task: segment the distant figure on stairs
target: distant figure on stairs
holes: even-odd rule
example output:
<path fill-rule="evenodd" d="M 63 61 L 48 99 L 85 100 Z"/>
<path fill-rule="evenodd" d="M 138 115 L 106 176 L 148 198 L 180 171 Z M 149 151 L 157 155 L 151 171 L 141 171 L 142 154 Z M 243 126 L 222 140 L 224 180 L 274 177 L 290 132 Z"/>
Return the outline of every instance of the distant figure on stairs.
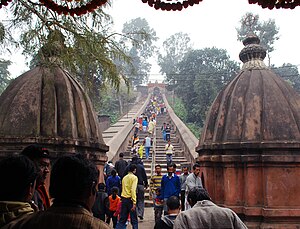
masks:
<path fill-rule="evenodd" d="M 169 141 L 171 138 L 171 127 L 169 123 L 167 123 L 166 128 L 165 132 L 166 130 L 166 141 Z"/>
<path fill-rule="evenodd" d="M 172 164 L 172 157 L 174 148 L 173 145 L 172 145 L 170 140 L 168 140 L 168 142 L 165 146 L 166 156 L 167 164 L 168 166 L 171 162 Z"/>
<path fill-rule="evenodd" d="M 153 141 L 151 137 L 150 138 L 149 133 L 145 139 L 144 138 L 144 143 L 143 143 L 145 150 L 146 161 L 147 159 L 148 161 L 150 154 L 150 148 L 152 147 Z"/>
<path fill-rule="evenodd" d="M 167 124 L 164 122 L 161 128 L 163 139 L 165 142 L 166 140 L 166 130 Z"/>

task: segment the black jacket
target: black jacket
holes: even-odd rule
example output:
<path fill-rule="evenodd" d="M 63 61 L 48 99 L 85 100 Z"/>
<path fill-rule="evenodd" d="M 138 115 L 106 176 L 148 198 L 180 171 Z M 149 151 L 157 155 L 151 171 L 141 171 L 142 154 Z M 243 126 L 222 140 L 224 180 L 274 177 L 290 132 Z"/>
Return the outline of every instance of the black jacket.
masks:
<path fill-rule="evenodd" d="M 128 162 L 123 159 L 119 159 L 115 164 L 115 169 L 122 180 L 123 176 L 124 178 L 124 173 L 128 164 Z"/>
<path fill-rule="evenodd" d="M 136 174 L 135 174 L 138 178 L 138 185 L 144 185 L 146 188 L 148 185 L 148 181 L 147 176 L 145 171 L 144 166 L 139 163 L 135 161 L 133 161 L 129 162 L 137 165 L 137 167 Z M 128 174 L 129 168 L 130 163 L 126 168 L 124 175 Z"/>

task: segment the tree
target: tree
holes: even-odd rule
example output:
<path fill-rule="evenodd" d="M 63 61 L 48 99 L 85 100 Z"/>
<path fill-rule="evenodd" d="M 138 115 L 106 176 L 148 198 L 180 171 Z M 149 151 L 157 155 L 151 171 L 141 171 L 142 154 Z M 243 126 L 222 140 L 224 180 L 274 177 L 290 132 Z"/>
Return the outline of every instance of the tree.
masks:
<path fill-rule="evenodd" d="M 124 23 L 122 32 L 124 35 L 121 40 L 121 44 L 122 43 L 126 44 L 127 49 L 125 52 L 131 57 L 132 63 L 131 65 L 126 64 L 126 69 L 125 74 L 131 76 L 128 78 L 132 81 L 133 85 L 137 85 L 148 81 L 148 74 L 150 70 L 151 66 L 148 60 L 152 57 L 156 50 L 155 41 L 157 41 L 156 33 L 153 28 L 150 27 L 146 19 L 142 18 L 137 18 L 125 23 Z"/>
<path fill-rule="evenodd" d="M 185 54 L 192 49 L 191 48 L 190 37 L 185 33 L 180 32 L 173 35 L 172 35 L 167 39 L 163 42 L 163 49 L 161 53 L 159 53 L 158 58 L 158 64 L 160 67 L 160 71 L 162 74 L 166 74 L 166 78 L 167 82 L 173 84 L 174 78 L 174 74 L 178 73 L 178 64 L 183 58 L 184 54 Z"/>
<path fill-rule="evenodd" d="M 239 68 L 238 64 L 234 61 L 230 60 L 226 50 L 214 48 L 207 48 L 199 50 L 192 50 L 187 53 L 186 54 L 183 59 L 178 65 L 179 73 L 174 76 L 175 82 L 175 92 L 183 101 L 188 112 L 187 118 L 187 122 L 195 123 L 201 127 L 203 126 L 207 110 L 220 90 L 236 75 Z"/>
<path fill-rule="evenodd" d="M 10 76 L 9 70 L 8 72 L 8 67 L 11 63 L 10 61 L 6 60 L 0 59 L 0 96 L 2 93 L 8 85 L 10 81 L 9 74 Z"/>
<path fill-rule="evenodd" d="M 100 92 L 100 95 L 95 102 L 96 106 L 96 111 L 100 114 L 109 115 L 111 118 L 112 123 L 115 123 L 123 114 L 128 112 L 129 108 L 128 106 L 134 102 L 136 98 L 136 94 L 132 91 L 132 88 L 128 88 L 125 83 L 126 82 L 122 81 L 118 90 L 113 87 L 109 85 L 103 85 Z"/>
<path fill-rule="evenodd" d="M 278 32 L 279 34 L 279 28 L 275 25 L 275 20 L 271 19 L 270 19 L 266 21 L 260 21 L 259 19 L 259 15 L 255 15 L 252 13 L 248 12 L 241 18 L 240 22 L 241 24 L 239 28 L 236 28 L 238 39 L 239 41 L 243 41 L 247 36 L 251 32 L 256 34 L 259 38 L 261 42 L 260 44 L 267 50 L 268 61 L 270 67 L 270 53 L 274 51 L 274 45 L 275 41 L 279 39 Z M 252 22 L 248 21 L 252 19 Z"/>
<path fill-rule="evenodd" d="M 42 56 L 53 51 L 49 50 L 58 42 L 55 39 L 63 40 L 64 44 L 61 48 L 60 53 L 60 61 L 62 66 L 78 77 L 81 82 L 90 95 L 99 93 L 102 83 L 109 83 L 116 87 L 120 86 L 120 75 L 121 69 L 115 63 L 116 58 L 122 62 L 130 62 L 130 59 L 124 52 L 118 41 L 119 37 L 123 34 L 111 33 L 112 19 L 104 12 L 102 8 L 82 16 L 69 16 L 61 15 L 47 8 L 38 2 L 20 0 L 11 3 L 7 13 L 8 16 L 6 20 L 2 22 L 4 27 L 4 33 L 0 32 L 0 39 L 3 34 L 5 42 L 5 48 L 9 42 L 13 47 L 17 46 L 23 48 L 23 54 L 30 59 L 34 57 L 32 63 L 36 64 L 42 59 L 46 65 L 47 59 Z M 72 5 L 72 8 L 89 2 L 84 0 L 79 3 L 64 1 L 64 5 Z M 14 34 L 21 34 L 17 39 Z M 51 36 L 51 41 L 48 40 Z"/>
<path fill-rule="evenodd" d="M 273 67 L 272 70 L 277 74 L 287 81 L 289 83 L 290 83 L 293 88 L 299 93 L 300 93 L 300 75 L 298 69 L 298 67 L 289 63 L 285 63 L 280 67 Z"/>

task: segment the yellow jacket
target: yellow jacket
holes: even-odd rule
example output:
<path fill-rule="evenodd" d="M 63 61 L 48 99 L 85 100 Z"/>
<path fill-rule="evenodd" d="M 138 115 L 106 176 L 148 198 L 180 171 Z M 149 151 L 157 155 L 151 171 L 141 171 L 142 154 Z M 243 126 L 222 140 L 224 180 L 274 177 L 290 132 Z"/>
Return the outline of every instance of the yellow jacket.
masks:
<path fill-rule="evenodd" d="M 131 198 L 131 199 L 133 202 L 133 204 L 136 204 L 136 193 L 138 180 L 137 176 L 136 176 L 131 172 L 130 172 L 125 176 L 123 177 L 122 182 L 122 191 L 121 196 L 125 198 Z"/>

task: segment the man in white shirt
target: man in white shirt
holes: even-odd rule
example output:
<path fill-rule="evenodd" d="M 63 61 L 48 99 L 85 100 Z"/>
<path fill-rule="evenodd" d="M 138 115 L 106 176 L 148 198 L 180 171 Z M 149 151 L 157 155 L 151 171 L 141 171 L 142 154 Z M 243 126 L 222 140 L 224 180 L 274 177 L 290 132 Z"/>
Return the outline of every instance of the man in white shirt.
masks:
<path fill-rule="evenodd" d="M 172 145 L 170 140 L 168 140 L 168 142 L 165 146 L 166 156 L 167 164 L 168 166 L 171 162 L 172 164 L 172 160 L 173 150 L 174 149 L 173 145 Z"/>
<path fill-rule="evenodd" d="M 200 165 L 197 163 L 196 162 L 193 166 L 193 172 L 191 174 L 190 173 L 186 179 L 186 189 L 185 196 L 187 197 L 190 190 L 194 188 L 194 187 L 198 187 L 202 188 L 203 187 L 200 175 Z M 190 207 L 187 200 L 186 201 L 186 209 L 189 209 Z"/>

